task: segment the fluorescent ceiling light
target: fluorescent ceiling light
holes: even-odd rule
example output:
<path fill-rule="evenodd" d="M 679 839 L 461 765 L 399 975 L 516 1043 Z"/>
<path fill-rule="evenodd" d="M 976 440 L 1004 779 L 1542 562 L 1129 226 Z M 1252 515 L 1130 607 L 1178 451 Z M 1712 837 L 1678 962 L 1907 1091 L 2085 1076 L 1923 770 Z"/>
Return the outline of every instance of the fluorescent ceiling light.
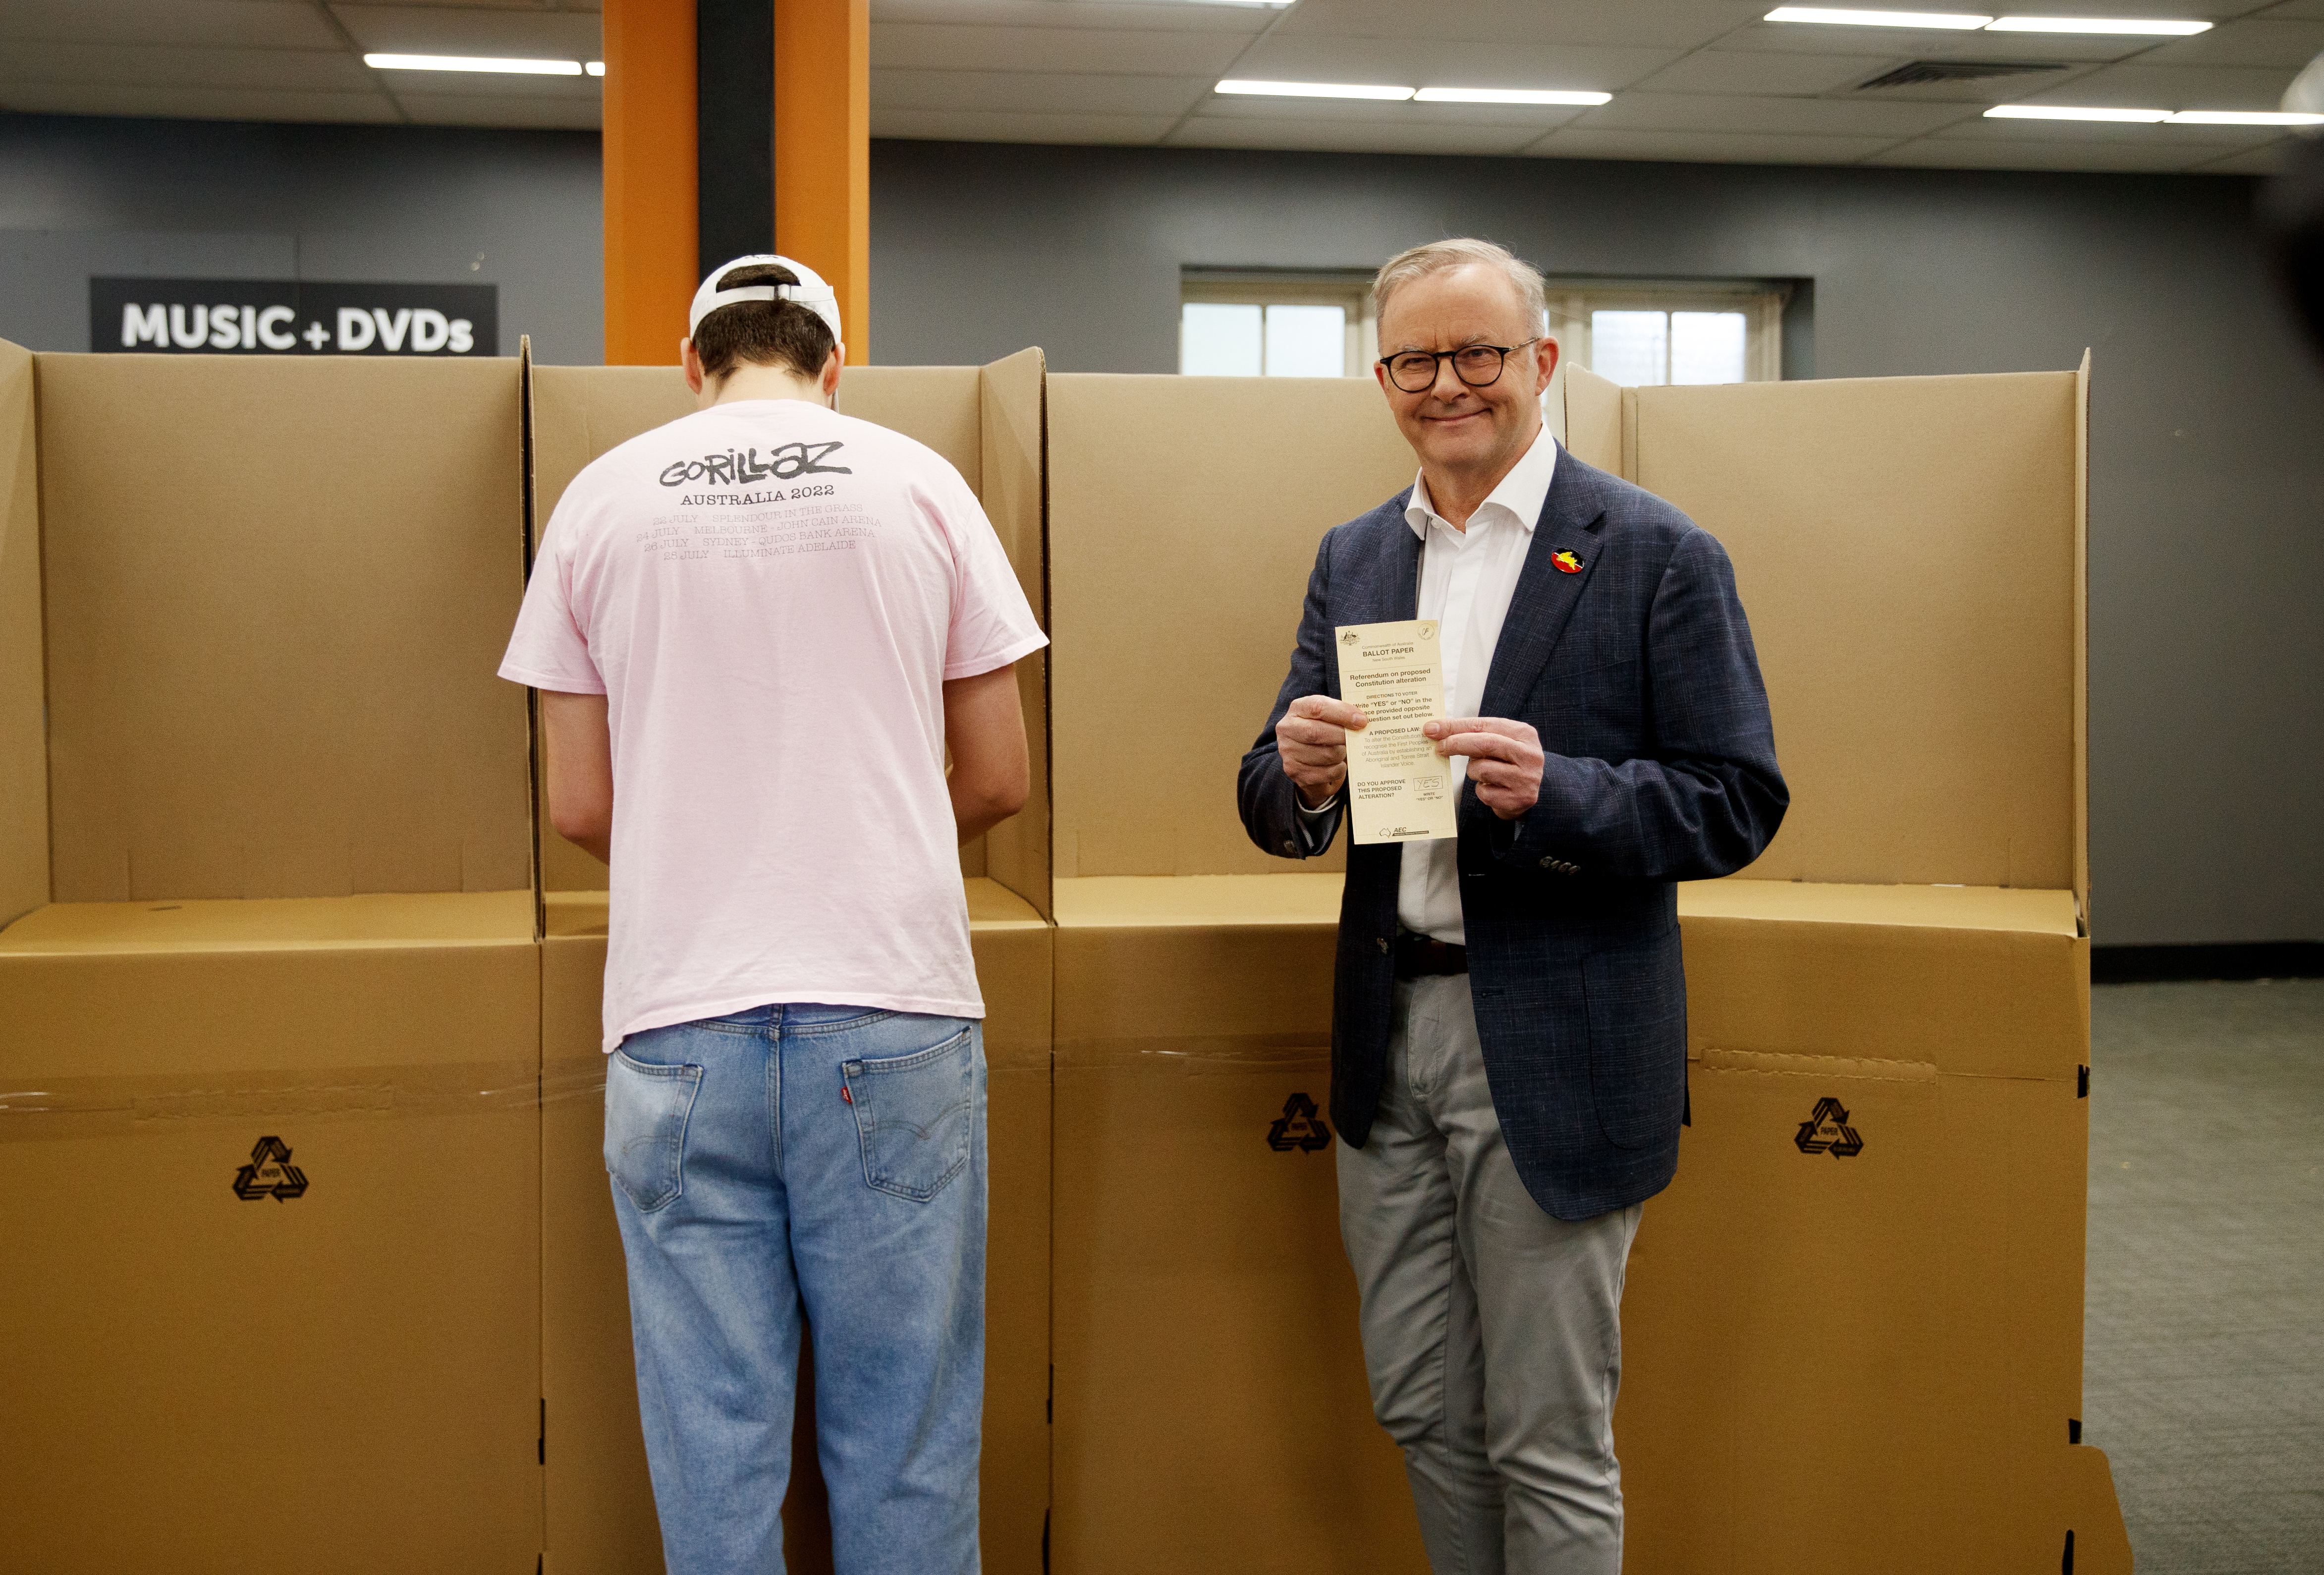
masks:
<path fill-rule="evenodd" d="M 2171 112 L 2160 110 L 2025 105 L 2001 105 L 1984 111 L 1986 118 L 2002 118 L 2125 123 L 2157 124 L 2172 118 Z"/>
<path fill-rule="evenodd" d="M 2214 24 L 2208 21 L 2184 21 L 2156 19 L 2119 19 L 2028 16 L 2004 16 L 1991 23 L 1988 31 L 2053 33 L 2188 36 L 2209 30 Z"/>
<path fill-rule="evenodd" d="M 1803 23 L 1941 30 L 1968 31 L 1984 29 L 1996 19 L 1988 15 L 1783 6 L 1767 13 L 1763 20 L 1773 22 Z"/>
<path fill-rule="evenodd" d="M 365 66 L 380 69 L 455 71 L 579 77 L 585 70 L 580 61 L 571 60 L 373 53 L 363 56 Z"/>
<path fill-rule="evenodd" d="M 605 63 L 600 60 L 585 62 L 584 68 L 586 74 L 593 77 L 603 78 L 605 73 Z"/>
<path fill-rule="evenodd" d="M 1412 99 L 1416 91 L 1413 88 L 1402 86 L 1227 79 L 1217 82 L 1215 91 L 1223 95 L 1234 95 L 1398 101 Z"/>
<path fill-rule="evenodd" d="M 2172 124 L 2233 125 L 2287 126 L 2294 127 L 2324 124 L 2324 114 L 2232 111 L 2181 111 L 2169 115 Z"/>
<path fill-rule="evenodd" d="M 1471 88 L 1423 88 L 1413 97 L 1420 102 L 1512 105 L 1548 105 L 1596 106 L 1609 103 L 1612 94 L 1600 91 L 1512 89 Z"/>

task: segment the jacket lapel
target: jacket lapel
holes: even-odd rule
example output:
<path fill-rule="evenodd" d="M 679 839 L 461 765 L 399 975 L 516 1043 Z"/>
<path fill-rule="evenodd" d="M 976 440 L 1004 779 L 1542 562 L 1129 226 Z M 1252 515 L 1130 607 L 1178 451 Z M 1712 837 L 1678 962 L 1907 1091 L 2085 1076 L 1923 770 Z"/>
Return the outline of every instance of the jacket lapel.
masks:
<path fill-rule="evenodd" d="M 1591 530 L 1604 515 L 1594 473 L 1562 450 L 1503 624 L 1480 704 L 1482 716 L 1515 716 L 1550 658 L 1594 571 L 1603 542 Z M 1563 570 L 1555 560 L 1563 551 L 1582 566 L 1575 573 Z"/>

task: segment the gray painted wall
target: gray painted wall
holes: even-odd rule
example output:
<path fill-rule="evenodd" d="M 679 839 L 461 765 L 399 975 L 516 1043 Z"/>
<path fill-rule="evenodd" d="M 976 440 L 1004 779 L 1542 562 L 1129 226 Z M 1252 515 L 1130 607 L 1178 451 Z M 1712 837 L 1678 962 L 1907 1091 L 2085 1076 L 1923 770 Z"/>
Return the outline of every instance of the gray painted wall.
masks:
<path fill-rule="evenodd" d="M 2252 187 L 2236 179 L 1753 168 L 881 143 L 872 149 L 873 355 L 881 363 L 973 363 L 1039 343 L 1060 371 L 1168 372 L 1176 364 L 1177 280 L 1182 266 L 1370 267 L 1402 245 L 1451 233 L 1489 233 L 1558 272 L 1803 279 L 1812 282 L 1812 322 L 1786 324 L 1788 370 L 1841 376 L 2062 368 L 2096 350 L 2092 528 L 2092 785 L 2097 937 L 2103 944 L 2324 938 L 2324 828 L 2310 809 L 2324 777 L 2324 620 L 2312 610 L 2324 578 L 2324 374 L 2300 352 L 2266 281 L 2248 217 Z M 504 350 L 529 331 L 541 360 L 588 364 L 603 355 L 597 140 L 588 134 L 128 121 L 0 115 L 0 336 L 45 349 L 87 349 L 87 277 L 93 272 L 499 283 Z"/>
<path fill-rule="evenodd" d="M 498 284 L 503 354 L 514 355 L 519 334 L 531 332 L 537 358 L 558 364 L 593 364 L 602 360 L 602 222 L 599 141 L 594 133 L 211 123 L 0 115 L 0 336 L 41 350 L 88 350 L 88 279 L 91 274 Z"/>
<path fill-rule="evenodd" d="M 2107 944 L 2324 938 L 2324 374 L 2299 345 L 2268 281 L 2250 223 L 2251 183 L 2222 178 L 2013 174 L 881 143 L 872 158 L 874 343 L 879 358 L 975 363 L 1035 343 L 1064 371 L 1169 372 L 1176 364 L 1177 280 L 1181 267 L 1365 267 L 1416 242 L 1467 232 L 1499 238 L 1552 272 L 1806 279 L 1813 281 L 1812 373 L 1838 377 L 2070 368 L 2093 349 L 2091 786 L 2095 939 Z"/>

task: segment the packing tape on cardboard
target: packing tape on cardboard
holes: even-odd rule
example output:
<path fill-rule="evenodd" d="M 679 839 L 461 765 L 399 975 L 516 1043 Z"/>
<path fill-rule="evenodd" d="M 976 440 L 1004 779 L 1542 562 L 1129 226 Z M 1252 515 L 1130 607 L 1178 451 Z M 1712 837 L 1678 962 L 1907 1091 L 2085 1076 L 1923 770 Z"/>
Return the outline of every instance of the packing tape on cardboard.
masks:
<path fill-rule="evenodd" d="M 539 1064 L 519 1061 L 337 1068 L 310 1079 L 284 1069 L 175 1074 L 143 1074 L 42 1080 L 38 1086 L 0 1091 L 0 1141 L 168 1129 L 191 1121 L 404 1118 L 525 1111 L 602 1095 L 605 1082 L 604 1060 L 597 1058 Z"/>
<path fill-rule="evenodd" d="M 1331 1047 L 1328 1033 L 1309 1033 L 1150 1036 L 1107 1036 L 1055 1040 L 1055 1065 L 1061 1070 L 1104 1066 L 1135 1065 L 1148 1070 L 1173 1070 L 1188 1073 L 1266 1069 L 1330 1062 Z"/>

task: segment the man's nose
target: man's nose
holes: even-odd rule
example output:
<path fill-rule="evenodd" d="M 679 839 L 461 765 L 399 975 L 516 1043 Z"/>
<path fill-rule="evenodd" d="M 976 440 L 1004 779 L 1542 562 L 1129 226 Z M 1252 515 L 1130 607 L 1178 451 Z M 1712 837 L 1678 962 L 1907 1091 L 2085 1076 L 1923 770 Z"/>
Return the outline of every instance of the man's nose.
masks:
<path fill-rule="evenodd" d="M 1435 382 L 1432 387 L 1432 396 L 1446 403 L 1456 401 L 1468 391 L 1468 386 L 1459 379 L 1451 357 L 1444 357 L 1437 363 Z"/>

